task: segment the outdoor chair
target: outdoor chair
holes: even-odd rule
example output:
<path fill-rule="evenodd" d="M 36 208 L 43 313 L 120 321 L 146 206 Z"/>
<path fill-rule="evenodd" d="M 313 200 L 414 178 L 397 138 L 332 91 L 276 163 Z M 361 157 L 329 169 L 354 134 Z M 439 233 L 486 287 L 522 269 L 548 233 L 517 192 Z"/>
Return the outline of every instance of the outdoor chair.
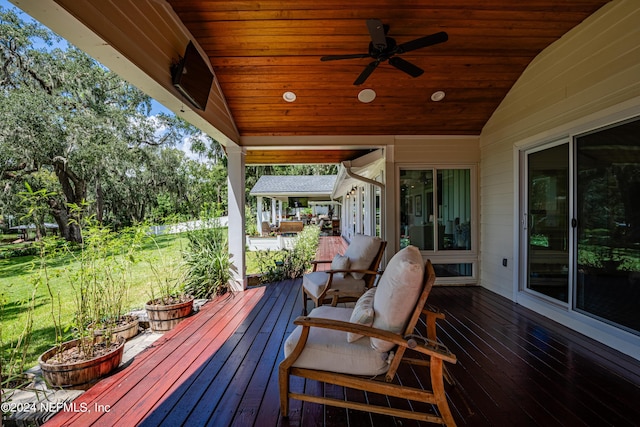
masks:
<path fill-rule="evenodd" d="M 344 255 L 336 255 L 333 260 L 312 261 L 313 271 L 304 275 L 302 287 L 303 307 L 303 314 L 306 314 L 308 300 L 311 299 L 316 307 L 325 303 L 331 302 L 334 306 L 339 302 L 355 301 L 363 294 L 374 285 L 376 277 L 379 273 L 377 270 L 380 264 L 386 245 L 380 238 L 357 234 L 353 238 Z M 331 263 L 331 269 L 323 271 L 317 271 L 318 264 Z"/>
<path fill-rule="evenodd" d="M 435 280 L 435 273 L 429 260 L 424 266 L 419 250 L 412 245 L 395 254 L 381 278 L 378 286 L 369 290 L 357 302 L 355 308 L 320 306 L 311 311 L 308 317 L 299 316 L 294 322 L 296 328 L 286 340 L 284 350 L 285 358 L 279 366 L 281 416 L 288 417 L 289 399 L 293 399 L 453 426 L 455 422 L 446 399 L 443 381 L 454 382 L 444 369 L 443 362 L 456 363 L 456 357 L 436 339 L 436 319 L 445 317 L 442 313 L 424 308 L 427 298 Z M 292 375 L 352 389 L 410 400 L 412 409 L 403 409 L 308 394 L 290 390 L 290 379 Z M 418 387 L 406 386 L 411 380 L 398 378 L 398 370 L 401 363 L 411 364 L 419 378 Z M 422 314 L 426 315 L 427 337 L 421 336 L 415 328 Z M 303 384 L 296 382 L 298 388 L 304 388 Z M 407 357 L 412 352 L 413 358 Z"/>

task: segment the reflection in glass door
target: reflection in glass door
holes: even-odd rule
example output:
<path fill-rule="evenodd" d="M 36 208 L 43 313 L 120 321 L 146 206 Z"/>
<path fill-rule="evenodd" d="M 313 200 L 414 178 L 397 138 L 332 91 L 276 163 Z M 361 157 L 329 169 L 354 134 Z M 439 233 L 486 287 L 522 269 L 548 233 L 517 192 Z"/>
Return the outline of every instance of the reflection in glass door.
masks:
<path fill-rule="evenodd" d="M 575 304 L 576 310 L 609 323 L 614 323 L 634 332 L 640 333 L 640 139 L 640 119 L 581 136 L 576 139 L 576 161 L 577 187 L 576 205 L 577 215 L 577 278 Z"/>
<path fill-rule="evenodd" d="M 526 173 L 523 238 L 526 249 L 526 274 L 523 287 L 561 302 L 570 303 L 570 309 L 633 333 L 640 334 L 640 138 L 640 120 L 635 119 L 577 136 L 570 142 L 526 152 L 525 160 Z"/>
<path fill-rule="evenodd" d="M 528 181 L 527 188 L 527 206 L 525 211 L 528 217 L 526 238 L 527 244 L 527 275 L 526 288 L 563 302 L 568 302 L 569 279 L 569 251 L 568 206 L 567 202 L 569 181 L 568 152 L 568 144 L 565 143 L 551 148 L 530 153 L 527 158 Z"/>

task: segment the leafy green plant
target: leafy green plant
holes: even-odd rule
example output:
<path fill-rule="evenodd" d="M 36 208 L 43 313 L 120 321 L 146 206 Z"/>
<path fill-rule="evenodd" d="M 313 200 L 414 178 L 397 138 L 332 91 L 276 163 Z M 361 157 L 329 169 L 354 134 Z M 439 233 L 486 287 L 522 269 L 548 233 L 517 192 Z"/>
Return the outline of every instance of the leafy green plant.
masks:
<path fill-rule="evenodd" d="M 150 301 L 148 303 L 154 305 L 169 305 L 185 301 L 184 280 L 185 273 L 183 267 L 177 259 L 168 259 L 164 256 L 156 238 L 149 236 L 155 247 L 155 255 L 147 260 L 151 271 L 153 274 L 153 279 L 149 284 Z"/>
<path fill-rule="evenodd" d="M 228 251 L 228 238 L 226 228 L 221 227 L 218 220 L 214 218 L 206 221 L 202 229 L 189 231 L 187 235 L 188 243 L 183 255 L 185 270 L 185 291 L 197 298 L 208 298 L 226 293 L 229 289 L 229 281 L 231 277 L 231 262 Z"/>
<path fill-rule="evenodd" d="M 35 300 L 39 287 L 43 285 L 49 295 L 51 320 L 54 329 L 56 346 L 61 345 L 65 337 L 60 315 L 61 308 L 59 295 L 55 294 L 51 286 L 51 276 L 48 263 L 60 252 L 61 242 L 56 236 L 44 237 L 42 233 L 38 232 L 36 242 L 33 247 L 37 248 L 37 257 L 32 259 L 30 268 L 31 274 L 29 279 L 32 287 L 31 299 L 27 309 L 27 313 L 22 334 L 20 335 L 12 352 L 11 364 L 13 369 L 17 368 L 22 372 L 28 353 L 33 327 L 33 313 L 35 306 Z M 41 228 L 47 208 L 44 202 L 56 194 L 45 189 L 35 190 L 25 181 L 26 190 L 19 193 L 21 205 L 26 208 L 27 213 L 22 219 L 33 220 L 37 230 Z M 14 357 L 19 354 L 18 360 Z"/>
<path fill-rule="evenodd" d="M 260 283 L 271 283 L 284 279 L 285 275 L 283 269 L 284 262 L 283 261 L 288 251 L 281 250 L 273 251 L 269 249 L 262 251 L 262 250 L 253 252 L 258 271 L 260 272 Z"/>
<path fill-rule="evenodd" d="M 303 274 L 308 271 L 315 256 L 318 245 L 320 231 L 319 227 L 307 226 L 299 233 L 294 242 L 292 249 L 280 251 L 266 251 L 262 253 L 256 253 L 256 259 L 262 275 L 262 283 L 267 283 L 292 278 L 302 277 Z"/>
<path fill-rule="evenodd" d="M 5 335 L 4 326 L 4 308 L 7 302 L 6 296 L 0 293 L 0 386 L 3 390 L 10 389 L 20 388 L 28 384 L 23 374 L 25 371 L 25 361 L 27 360 L 33 329 L 33 315 L 38 288 L 35 286 L 30 298 L 22 303 L 26 310 L 27 316 L 21 332 L 15 341 L 10 342 Z M 7 392 L 3 391 L 3 402 L 13 396 L 11 391 Z"/>

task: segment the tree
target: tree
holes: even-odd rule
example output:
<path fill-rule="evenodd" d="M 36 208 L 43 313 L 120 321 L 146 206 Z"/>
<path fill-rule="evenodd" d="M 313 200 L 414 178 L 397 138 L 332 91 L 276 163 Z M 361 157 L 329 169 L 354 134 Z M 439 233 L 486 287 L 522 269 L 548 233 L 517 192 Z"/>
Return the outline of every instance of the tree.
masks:
<path fill-rule="evenodd" d="M 52 48 L 52 43 L 60 41 L 49 32 L 36 24 L 25 23 L 13 12 L 0 9 L 0 80 L 2 87 L 0 109 L 3 118 L 0 127 L 0 177 L 6 182 L 5 190 L 20 182 L 29 181 L 34 173 L 45 169 L 51 171 L 57 179 L 60 191 L 48 201 L 51 214 L 58 224 L 61 233 L 66 239 L 79 241 L 81 237 L 69 205 L 83 205 L 88 202 L 99 220 L 103 219 L 105 208 L 110 201 L 108 194 L 124 194 L 120 192 L 106 193 L 124 181 L 140 177 L 159 156 L 157 147 L 176 143 L 181 136 L 180 129 L 170 125 L 172 118 L 164 116 L 148 119 L 151 102 L 149 97 L 111 72 L 75 47 L 64 50 L 58 47 Z M 127 213 L 131 220 L 138 220 L 144 216 L 146 196 Z M 138 179 L 136 185 L 146 185 L 145 179 Z M 164 132 L 159 134 L 158 129 L 165 125 Z M 41 48 L 34 47 L 36 41 Z"/>

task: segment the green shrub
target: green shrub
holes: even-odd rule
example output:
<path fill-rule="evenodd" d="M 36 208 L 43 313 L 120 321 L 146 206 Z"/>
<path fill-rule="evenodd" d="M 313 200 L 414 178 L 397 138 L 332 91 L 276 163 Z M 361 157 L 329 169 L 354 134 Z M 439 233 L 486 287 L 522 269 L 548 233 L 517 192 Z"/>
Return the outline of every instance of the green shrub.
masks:
<path fill-rule="evenodd" d="M 286 279 L 302 277 L 302 275 L 310 269 L 311 263 L 315 257 L 316 252 L 318 245 L 320 228 L 313 226 L 307 226 L 297 235 L 292 250 L 257 252 L 256 259 L 260 269 L 263 284 Z"/>
<path fill-rule="evenodd" d="M 39 251 L 38 247 L 31 245 L 29 246 L 25 246 L 12 248 L 12 247 L 7 248 L 3 248 L 0 252 L 0 259 L 7 259 L 16 257 L 27 256 L 34 256 L 38 255 Z"/>
<path fill-rule="evenodd" d="M 227 229 L 220 226 L 217 219 L 212 219 L 206 228 L 199 230 L 192 230 L 187 233 L 188 242 L 187 247 L 183 252 L 183 258 L 185 265 L 186 275 L 184 291 L 196 298 L 209 298 L 226 293 L 229 288 L 229 281 L 231 277 L 231 263 L 228 251 L 228 242 Z"/>
<path fill-rule="evenodd" d="M 285 278 L 283 270 L 283 261 L 288 251 L 280 250 L 266 250 L 260 251 L 251 252 L 255 255 L 255 259 L 260 276 L 260 283 L 270 283 L 282 280 Z"/>

